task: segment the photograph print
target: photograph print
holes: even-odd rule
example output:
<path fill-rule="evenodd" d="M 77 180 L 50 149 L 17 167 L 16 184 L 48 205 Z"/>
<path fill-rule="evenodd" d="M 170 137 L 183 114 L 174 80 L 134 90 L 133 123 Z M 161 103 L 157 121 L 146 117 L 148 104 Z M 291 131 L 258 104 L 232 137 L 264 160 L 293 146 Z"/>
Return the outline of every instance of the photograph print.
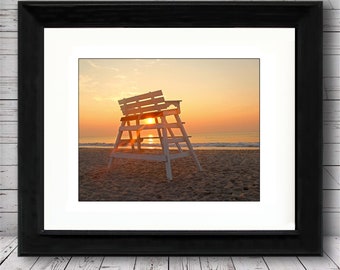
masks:
<path fill-rule="evenodd" d="M 260 201 L 260 59 L 254 59 L 93 59 L 80 58 L 78 62 L 79 102 L 79 201 Z"/>

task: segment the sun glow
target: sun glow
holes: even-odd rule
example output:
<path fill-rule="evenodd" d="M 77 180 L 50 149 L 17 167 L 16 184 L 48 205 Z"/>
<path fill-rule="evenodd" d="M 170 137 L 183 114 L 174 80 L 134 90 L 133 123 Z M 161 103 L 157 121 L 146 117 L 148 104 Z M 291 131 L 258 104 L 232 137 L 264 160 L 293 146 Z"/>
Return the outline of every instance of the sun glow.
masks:
<path fill-rule="evenodd" d="M 155 124 L 155 119 L 153 118 L 149 118 L 145 119 L 146 124 Z"/>

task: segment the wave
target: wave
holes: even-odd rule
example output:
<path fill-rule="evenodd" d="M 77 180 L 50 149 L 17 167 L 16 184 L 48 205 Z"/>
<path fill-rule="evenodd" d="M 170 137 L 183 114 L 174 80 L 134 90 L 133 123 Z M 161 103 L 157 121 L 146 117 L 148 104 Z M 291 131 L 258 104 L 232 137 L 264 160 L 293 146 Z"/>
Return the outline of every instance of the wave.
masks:
<path fill-rule="evenodd" d="M 202 148 L 200 149 L 209 148 L 259 148 L 261 143 L 257 142 L 238 142 L 234 143 L 222 142 L 211 142 L 207 143 L 192 143 L 193 148 Z M 105 147 L 110 148 L 114 147 L 114 143 L 108 143 L 96 142 L 94 143 L 81 143 L 80 142 L 79 147 Z M 142 143 L 142 147 L 151 148 L 160 148 L 161 146 L 160 144 L 156 143 L 147 143 L 149 144 Z M 180 143 L 181 146 L 185 147 L 185 143 Z"/>

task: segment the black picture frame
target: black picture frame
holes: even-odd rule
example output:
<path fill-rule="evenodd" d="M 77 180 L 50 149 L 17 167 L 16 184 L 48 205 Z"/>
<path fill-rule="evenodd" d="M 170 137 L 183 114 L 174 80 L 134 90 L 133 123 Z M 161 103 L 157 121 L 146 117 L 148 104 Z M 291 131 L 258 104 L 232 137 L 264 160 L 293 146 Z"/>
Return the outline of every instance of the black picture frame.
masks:
<path fill-rule="evenodd" d="M 23 2 L 19 2 L 19 67 L 18 72 L 19 104 L 19 138 L 18 142 L 19 174 L 19 256 L 37 255 L 179 255 L 322 255 L 322 224 L 321 220 L 322 208 L 322 71 L 322 2 L 316 2 Z M 290 231 L 62 231 L 45 231 L 43 223 L 44 201 L 44 28 L 51 27 L 63 28 L 72 27 L 263 27 L 294 27 L 296 31 L 296 47 L 295 118 L 296 142 L 295 149 L 296 157 L 295 184 L 296 230 Z"/>

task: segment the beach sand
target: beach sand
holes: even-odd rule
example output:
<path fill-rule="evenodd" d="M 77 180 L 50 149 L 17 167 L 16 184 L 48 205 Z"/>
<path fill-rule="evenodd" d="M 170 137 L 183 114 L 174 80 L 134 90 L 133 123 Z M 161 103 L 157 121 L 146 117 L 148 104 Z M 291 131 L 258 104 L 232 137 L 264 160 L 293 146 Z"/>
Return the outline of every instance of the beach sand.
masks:
<path fill-rule="evenodd" d="M 173 177 L 173 181 L 167 181 L 164 162 L 123 159 L 114 159 L 111 168 L 107 171 L 107 166 L 111 149 L 99 148 L 79 148 L 79 201 L 86 201 L 260 201 L 260 155 L 259 150 L 195 150 L 204 171 L 198 172 L 192 157 L 187 157 L 171 161 Z"/>

